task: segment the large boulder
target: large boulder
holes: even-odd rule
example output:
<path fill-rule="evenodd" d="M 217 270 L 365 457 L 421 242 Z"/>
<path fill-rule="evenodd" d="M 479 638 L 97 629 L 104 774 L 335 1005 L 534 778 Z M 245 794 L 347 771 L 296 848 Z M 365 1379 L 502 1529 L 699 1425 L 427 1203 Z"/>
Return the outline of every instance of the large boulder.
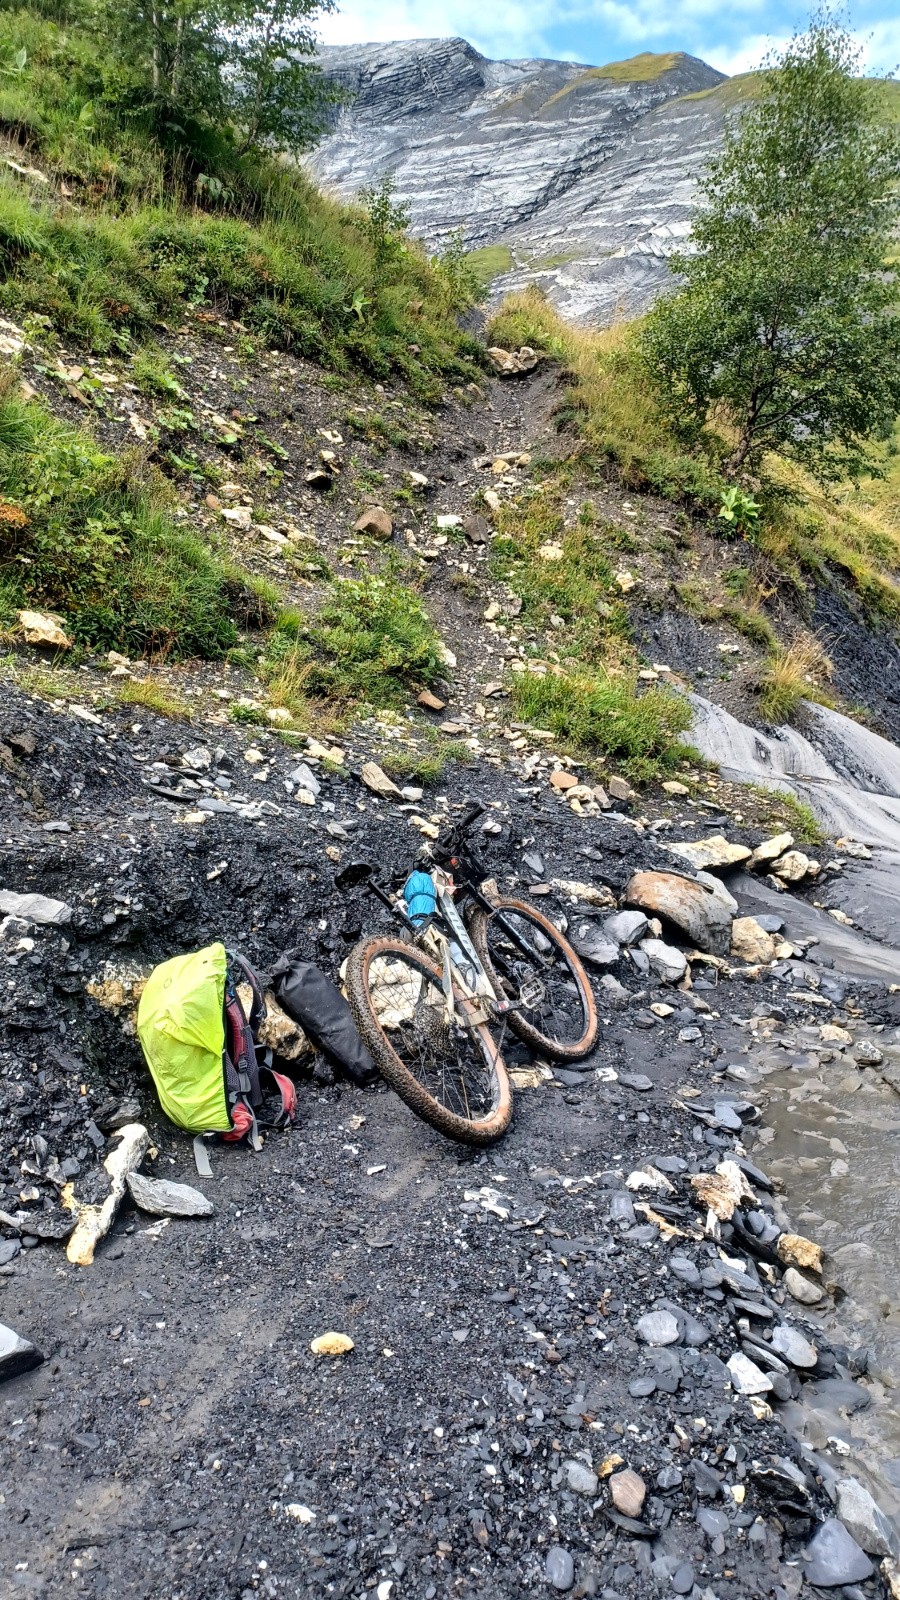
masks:
<path fill-rule="evenodd" d="M 630 905 L 664 918 L 682 931 L 699 949 L 721 956 L 728 956 L 731 946 L 732 913 L 723 899 L 708 886 L 675 872 L 645 871 L 635 873 L 627 883 L 625 898 Z"/>

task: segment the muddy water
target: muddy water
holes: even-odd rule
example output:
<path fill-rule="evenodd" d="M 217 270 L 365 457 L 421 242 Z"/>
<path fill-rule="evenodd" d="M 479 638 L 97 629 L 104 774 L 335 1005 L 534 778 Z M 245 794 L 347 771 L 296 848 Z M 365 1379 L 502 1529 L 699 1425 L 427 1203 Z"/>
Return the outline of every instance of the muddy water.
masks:
<path fill-rule="evenodd" d="M 804 1430 L 808 1443 L 832 1456 L 835 1467 L 852 1468 L 867 1477 L 886 1510 L 896 1515 L 900 1507 L 900 1097 L 874 1068 L 859 1068 L 850 1056 L 835 1052 L 832 1061 L 804 1048 L 800 1039 L 796 1053 L 784 1052 L 787 1065 L 772 1070 L 772 1056 L 758 1063 L 766 1077 L 754 1094 L 763 1111 L 763 1124 L 753 1154 L 783 1186 L 783 1201 L 795 1228 L 823 1245 L 826 1252 L 825 1282 L 837 1292 L 813 1312 L 835 1344 L 869 1350 L 868 1378 L 876 1405 L 851 1419 L 808 1417 Z M 860 1028 L 857 1036 L 877 1039 L 887 1065 L 900 1066 L 900 1043 Z M 842 1445 L 829 1447 L 828 1440 L 836 1437 Z"/>
<path fill-rule="evenodd" d="M 784 1204 L 794 1226 L 826 1249 L 826 1280 L 836 1292 L 811 1314 L 835 1344 L 869 1350 L 868 1380 L 876 1404 L 855 1416 L 798 1411 L 793 1420 L 808 1442 L 839 1468 L 864 1477 L 886 1511 L 900 1513 L 900 1097 L 876 1068 L 859 1068 L 849 1051 L 823 1049 L 814 1026 L 796 1031 L 795 1049 L 750 1052 L 763 1081 L 753 1092 L 764 1113 L 754 1156 L 783 1186 Z M 900 749 L 840 714 L 815 705 L 806 708 L 803 733 L 789 727 L 761 733 L 695 696 L 693 741 L 733 780 L 789 789 L 809 804 L 832 838 L 841 834 L 868 846 L 868 859 L 850 859 L 843 873 L 829 882 L 825 904 L 845 910 L 857 926 L 843 929 L 810 903 L 770 891 L 764 882 L 744 876 L 730 883 L 745 915 L 774 910 L 784 917 L 787 936 L 817 938 L 815 958 L 826 971 L 889 984 L 900 980 Z M 878 1033 L 860 1023 L 853 1033 L 877 1043 L 900 1085 L 900 1030 Z"/>

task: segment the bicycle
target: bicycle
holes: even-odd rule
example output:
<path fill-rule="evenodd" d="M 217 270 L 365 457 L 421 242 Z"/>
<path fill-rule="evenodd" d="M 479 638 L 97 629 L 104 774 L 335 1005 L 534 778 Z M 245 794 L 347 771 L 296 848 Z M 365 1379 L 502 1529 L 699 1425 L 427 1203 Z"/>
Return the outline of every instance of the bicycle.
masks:
<path fill-rule="evenodd" d="M 512 1088 L 500 1051 L 507 1027 L 531 1048 L 561 1062 L 582 1059 L 595 1047 L 599 1022 L 590 983 L 578 956 L 550 919 L 527 902 L 484 891 L 485 870 L 466 839 L 486 808 L 476 802 L 453 829 L 442 848 L 434 850 L 436 865 L 431 873 L 415 872 L 407 878 L 402 905 L 380 884 L 371 863 L 353 863 L 340 874 L 341 884 L 361 883 L 382 902 L 402 928 L 401 936 L 366 936 L 352 950 L 346 968 L 346 988 L 356 1024 L 383 1076 L 413 1111 L 449 1137 L 477 1146 L 495 1141 L 507 1130 L 512 1114 Z"/>

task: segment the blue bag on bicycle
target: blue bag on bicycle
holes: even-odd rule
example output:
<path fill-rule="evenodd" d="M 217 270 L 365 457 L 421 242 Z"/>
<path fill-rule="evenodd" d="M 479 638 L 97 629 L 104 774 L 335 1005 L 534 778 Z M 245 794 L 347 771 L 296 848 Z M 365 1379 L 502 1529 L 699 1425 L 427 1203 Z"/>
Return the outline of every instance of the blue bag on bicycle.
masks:
<path fill-rule="evenodd" d="M 425 920 L 436 912 L 436 895 L 434 883 L 429 874 L 415 870 L 408 878 L 404 887 L 403 896 L 406 903 L 409 917 L 415 923 Z"/>

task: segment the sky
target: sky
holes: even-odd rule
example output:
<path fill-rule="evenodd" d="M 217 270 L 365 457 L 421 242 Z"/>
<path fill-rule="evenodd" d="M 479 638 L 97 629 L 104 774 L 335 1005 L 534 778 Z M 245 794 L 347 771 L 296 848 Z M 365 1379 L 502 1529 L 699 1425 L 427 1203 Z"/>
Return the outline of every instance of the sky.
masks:
<path fill-rule="evenodd" d="M 494 58 L 549 57 L 600 65 L 645 51 L 683 50 L 701 57 L 728 75 L 757 67 L 770 48 L 780 46 L 808 17 L 810 8 L 800 3 L 796 9 L 777 0 L 632 0 L 505 0 L 442 0 L 338 0 L 339 10 L 320 19 L 319 32 L 324 43 L 334 44 L 457 36 L 467 38 L 481 53 Z M 900 62 L 900 16 L 896 0 L 855 0 L 847 19 L 859 42 L 867 72 L 892 71 Z"/>

